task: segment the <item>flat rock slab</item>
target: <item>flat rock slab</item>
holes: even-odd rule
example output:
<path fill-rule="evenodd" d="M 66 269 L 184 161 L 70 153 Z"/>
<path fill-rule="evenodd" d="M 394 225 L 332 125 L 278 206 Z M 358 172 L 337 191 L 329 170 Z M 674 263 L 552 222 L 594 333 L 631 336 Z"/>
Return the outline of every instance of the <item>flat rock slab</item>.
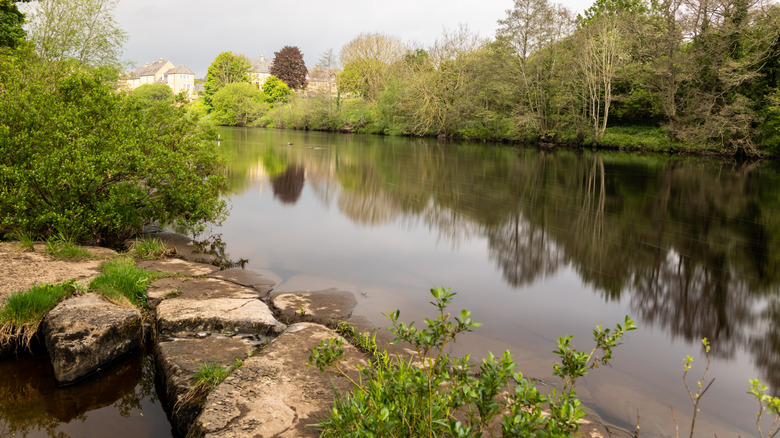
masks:
<path fill-rule="evenodd" d="M 255 289 L 259 293 L 262 298 L 265 298 L 275 286 L 276 282 L 263 275 L 251 270 L 233 268 L 215 272 L 209 275 L 209 277 L 220 279 Z"/>
<path fill-rule="evenodd" d="M 321 340 L 340 337 L 324 326 L 310 323 L 300 323 L 291 326 L 262 351 L 249 359 L 215 388 L 207 398 L 203 411 L 194 423 L 186 437 L 318 437 L 319 429 L 308 425 L 320 422 L 329 415 L 334 397 L 333 387 L 342 392 L 352 390 L 351 384 L 343 376 L 330 372 L 322 373 L 308 366 L 307 362 L 311 351 Z M 354 368 L 359 363 L 365 365 L 365 357 L 356 349 L 344 341 L 345 358 L 347 362 L 343 368 L 358 375 Z"/>
<path fill-rule="evenodd" d="M 123 355 L 138 347 L 143 336 L 141 314 L 134 308 L 121 306 L 105 301 L 96 294 L 87 294 L 82 296 L 67 299 L 59 304 L 47 314 L 42 323 L 42 331 L 54 370 L 55 378 L 59 384 L 69 384 L 93 373 Z"/>
<path fill-rule="evenodd" d="M 170 278 L 165 278 L 159 279 L 150 284 L 147 290 L 148 301 L 151 307 L 156 307 L 159 302 L 169 298 L 192 299 L 235 298 L 244 299 L 255 299 L 260 297 L 259 293 L 254 289 L 226 281 L 212 278 Z"/>
<path fill-rule="evenodd" d="M 171 406 L 171 421 L 180 434 L 185 434 L 192 423 L 201 411 L 204 399 L 187 399 L 186 395 L 194 379 L 195 374 L 203 364 L 212 364 L 216 363 L 224 367 L 230 367 L 238 359 L 245 360 L 254 348 L 250 344 L 239 339 L 212 336 L 200 339 L 180 339 L 164 342 L 159 342 L 155 347 L 156 366 L 166 394 L 165 398 Z"/>
<path fill-rule="evenodd" d="M 204 276 L 219 270 L 217 267 L 207 264 L 193 262 L 175 258 L 168 258 L 168 259 L 148 261 L 142 261 L 138 263 L 139 267 L 150 271 L 174 274 L 184 274 L 194 276 Z"/>
<path fill-rule="evenodd" d="M 231 335 L 239 333 L 256 334 L 274 334 L 282 332 L 287 326 L 275 319 L 267 305 L 258 299 L 221 298 L 200 300 L 192 299 L 175 298 L 162 301 L 156 308 L 158 331 L 171 333 L 190 332 L 207 332 Z"/>
<path fill-rule="evenodd" d="M 346 321 L 350 316 L 357 303 L 355 296 L 351 292 L 334 289 L 299 292 L 288 292 L 280 293 L 271 298 L 272 305 L 277 309 L 279 319 L 288 323 L 304 321 L 326 324 L 335 321 Z"/>

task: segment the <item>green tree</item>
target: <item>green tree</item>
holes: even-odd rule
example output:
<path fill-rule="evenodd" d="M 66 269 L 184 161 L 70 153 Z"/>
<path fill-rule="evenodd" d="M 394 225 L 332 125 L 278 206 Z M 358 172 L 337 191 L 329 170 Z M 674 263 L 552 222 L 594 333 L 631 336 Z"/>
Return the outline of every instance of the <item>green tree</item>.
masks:
<path fill-rule="evenodd" d="M 253 122 L 259 118 L 267 111 L 268 107 L 264 93 L 253 85 L 248 83 L 233 83 L 225 86 L 216 93 L 213 98 L 213 115 L 215 122 L 221 125 L 238 126 L 245 126 Z"/>
<path fill-rule="evenodd" d="M 9 0 L 0 0 L 0 48 L 5 47 L 14 48 L 24 40 L 26 34 L 22 26 L 24 22 L 24 15 L 18 9 L 14 3 Z"/>
<path fill-rule="evenodd" d="M 288 98 L 292 93 L 291 89 L 285 82 L 274 76 L 270 76 L 264 83 L 262 87 L 266 102 L 272 105 L 286 102 Z"/>
<path fill-rule="evenodd" d="M 391 64 L 401 59 L 405 51 L 402 43 L 398 38 L 379 33 L 362 33 L 342 48 L 340 58 L 343 70 L 338 79 L 339 86 L 344 92 L 358 94 L 374 101 L 382 90 L 387 79 Z"/>
<path fill-rule="evenodd" d="M 42 58 L 47 61 L 61 61 L 67 59 L 74 59 L 89 66 L 107 66 L 120 67 L 122 47 L 128 36 L 114 19 L 114 10 L 118 2 L 117 0 L 40 0 L 31 15 L 28 37 Z"/>
<path fill-rule="evenodd" d="M 211 108 L 213 96 L 222 88 L 230 83 L 243 82 L 249 82 L 249 77 L 248 73 L 251 67 L 251 64 L 247 57 L 242 54 L 234 55 L 230 50 L 219 54 L 208 68 L 206 82 L 204 86 L 204 99 L 207 106 Z"/>
<path fill-rule="evenodd" d="M 224 184 L 221 163 L 216 146 L 186 113 L 183 106 L 162 102 L 148 105 L 115 92 L 101 78 L 99 72 L 70 64 L 56 65 L 38 62 L 34 55 L 26 58 L 6 59 L 0 72 L 0 148 L 0 228 L 24 232 L 42 238 L 60 233 L 78 242 L 117 245 L 142 230 L 145 223 L 176 224 L 195 231 L 206 223 L 224 217 L 226 206 L 219 196 Z"/>
<path fill-rule="evenodd" d="M 174 97 L 173 92 L 169 86 L 165 84 L 155 83 L 157 84 L 145 84 L 131 91 L 128 95 L 132 98 L 149 105 L 159 102 L 173 103 Z"/>
<path fill-rule="evenodd" d="M 295 46 L 285 46 L 279 51 L 274 53 L 275 57 L 270 68 L 270 74 L 277 77 L 294 90 L 301 90 L 306 88 L 306 79 L 308 72 L 304 62 L 303 55 L 299 48 Z"/>

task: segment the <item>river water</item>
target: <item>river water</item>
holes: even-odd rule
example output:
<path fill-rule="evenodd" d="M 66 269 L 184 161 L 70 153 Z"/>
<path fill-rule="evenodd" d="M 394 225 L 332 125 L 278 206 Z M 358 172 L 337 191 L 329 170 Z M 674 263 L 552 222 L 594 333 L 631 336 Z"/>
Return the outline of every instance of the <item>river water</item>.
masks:
<path fill-rule="evenodd" d="M 780 387 L 780 175 L 775 163 L 743 164 L 720 160 L 581 151 L 549 151 L 500 145 L 443 142 L 438 140 L 257 129 L 221 128 L 221 146 L 229 163 L 231 216 L 213 232 L 221 235 L 232 258 L 249 258 L 248 268 L 264 272 L 278 280 L 277 291 L 338 288 L 355 292 L 358 302 L 357 312 L 382 327 L 388 323 L 381 313 L 400 308 L 402 319 L 418 321 L 432 313 L 428 291 L 434 284 L 450 287 L 458 293 L 452 310 L 469 309 L 484 325 L 458 341 L 454 352 L 479 358 L 510 349 L 524 374 L 554 382 L 551 372 L 557 336 L 574 335 L 574 346 L 590 350 L 592 329 L 599 324 L 612 327 L 629 314 L 639 326 L 615 352 L 613 367 L 594 370 L 578 388 L 587 409 L 624 428 L 635 430 L 638 413 L 642 436 L 675 436 L 671 405 L 682 434 L 687 436 L 692 408 L 682 380 L 684 357 L 693 357 L 690 385 L 695 385 L 707 365 L 700 340 L 705 337 L 712 343 L 710 377 L 716 380 L 701 402 L 696 436 L 754 436 L 757 403 L 746 394 L 749 378 L 760 378 L 775 391 Z"/>
<path fill-rule="evenodd" d="M 228 162 L 230 217 L 209 231 L 221 236 L 232 259 L 248 258 L 248 267 L 278 280 L 277 291 L 338 288 L 354 292 L 359 303 L 355 311 L 378 326 L 388 325 L 381 313 L 400 308 L 402 321 L 417 320 L 432 314 L 428 289 L 439 284 L 458 292 L 452 310 L 469 309 L 483 326 L 459 339 L 452 352 L 479 358 L 509 349 L 525 375 L 556 383 L 551 373 L 557 336 L 573 335 L 576 348 L 591 349 L 591 331 L 596 325 L 613 326 L 629 314 L 639 326 L 616 351 L 612 366 L 593 370 L 577 387 L 586 409 L 625 429 L 635 430 L 638 416 L 643 437 L 675 436 L 672 407 L 682 435 L 687 437 L 692 408 L 682 380 L 684 357 L 692 356 L 691 386 L 707 366 L 700 341 L 706 336 L 712 344 L 709 378 L 716 380 L 701 402 L 696 436 L 755 436 L 756 402 L 746 394 L 749 378 L 761 378 L 775 393 L 780 387 L 780 178 L 776 163 L 741 164 L 720 160 L 580 151 L 549 151 L 500 145 L 444 142 L 435 140 L 256 129 L 220 128 L 220 146 Z M 55 388 L 47 357 L 28 357 L 0 363 L 0 436 L 115 437 L 172 436 L 156 393 L 151 357 L 138 355 L 72 387 Z"/>

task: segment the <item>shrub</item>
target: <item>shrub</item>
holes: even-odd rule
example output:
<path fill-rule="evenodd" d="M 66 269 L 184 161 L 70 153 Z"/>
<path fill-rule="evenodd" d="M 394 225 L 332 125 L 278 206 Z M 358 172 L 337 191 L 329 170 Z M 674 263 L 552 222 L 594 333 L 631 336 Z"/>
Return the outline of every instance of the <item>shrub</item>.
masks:
<path fill-rule="evenodd" d="M 268 106 L 265 102 L 266 98 L 262 91 L 251 84 L 243 82 L 229 84 L 222 88 L 214 94 L 212 101 L 213 109 L 212 115 L 216 123 L 220 125 L 239 126 L 245 126 L 254 122 L 267 112 Z"/>
<path fill-rule="evenodd" d="M 595 348 L 589 353 L 571 348 L 571 337 L 559 338 L 557 352 L 562 362 L 554 365 L 554 374 L 564 379 L 563 388 L 547 395 L 539 391 L 532 382 L 522 376 L 508 351 L 499 358 L 492 355 L 482 361 L 476 373 L 468 355 L 462 358 L 450 357 L 446 352 L 447 347 L 460 334 L 479 326 L 465 309 L 452 319 L 446 309 L 455 294 L 448 289 L 436 288 L 430 290 L 438 313 L 435 319 L 425 318 L 426 327 L 421 329 L 399 321 L 399 310 L 387 315 L 392 324 L 390 331 L 396 335 L 396 342 L 402 341 L 411 345 L 415 353 L 409 358 L 363 346 L 373 356 L 367 367 L 359 369 L 361 379 L 352 381 L 355 388 L 350 394 L 338 394 L 330 418 L 321 423 L 322 436 L 384 436 L 429 437 L 449 436 L 462 437 L 480 436 L 485 433 L 495 436 L 499 427 L 503 436 L 570 436 L 578 430 L 577 421 L 585 415 L 574 389 L 576 380 L 598 365 L 607 364 L 612 357 L 612 351 L 628 331 L 637 328 L 627 316 L 624 325 L 618 324 L 614 331 L 599 326 L 594 332 Z M 322 370 L 332 369 L 350 378 L 338 365 L 343 353 L 341 341 L 331 339 L 322 342 L 310 355 L 309 364 Z M 362 344 L 374 339 L 371 335 L 359 337 Z"/>
<path fill-rule="evenodd" d="M 32 54 L 25 57 L 6 59 L 0 72 L 0 165 L 0 227 L 23 231 L 45 238 L 61 231 L 78 243 L 92 242 L 113 246 L 140 232 L 146 223 L 175 223 L 191 230 L 199 230 L 207 222 L 222 219 L 226 206 L 219 196 L 224 183 L 216 142 L 208 141 L 206 133 L 199 129 L 183 107 L 161 102 L 143 104 L 111 89 L 96 72 L 76 65 L 38 64 Z"/>
<path fill-rule="evenodd" d="M 138 101 L 145 105 L 149 105 L 158 102 L 165 102 L 172 104 L 174 100 L 173 92 L 168 85 L 160 83 L 156 83 L 154 84 L 144 84 L 133 90 L 129 93 L 129 97 Z"/>

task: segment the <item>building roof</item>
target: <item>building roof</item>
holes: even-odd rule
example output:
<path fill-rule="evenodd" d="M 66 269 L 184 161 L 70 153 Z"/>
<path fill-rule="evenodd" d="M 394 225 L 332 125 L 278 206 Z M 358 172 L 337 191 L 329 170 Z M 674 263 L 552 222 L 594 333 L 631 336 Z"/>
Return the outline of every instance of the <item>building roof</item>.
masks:
<path fill-rule="evenodd" d="M 181 65 L 181 66 L 171 69 L 166 72 L 166 75 L 175 74 L 187 74 L 195 76 L 193 72 L 183 65 Z"/>
<path fill-rule="evenodd" d="M 169 62 L 162 58 L 158 61 L 150 64 L 148 63 L 134 71 L 132 75 L 133 78 L 139 78 L 145 76 L 153 76 Z"/>
<path fill-rule="evenodd" d="M 273 61 L 265 59 L 263 55 L 258 58 L 249 58 L 250 64 L 251 62 L 251 67 L 250 71 L 256 73 L 263 73 L 270 74 L 270 68 Z"/>

